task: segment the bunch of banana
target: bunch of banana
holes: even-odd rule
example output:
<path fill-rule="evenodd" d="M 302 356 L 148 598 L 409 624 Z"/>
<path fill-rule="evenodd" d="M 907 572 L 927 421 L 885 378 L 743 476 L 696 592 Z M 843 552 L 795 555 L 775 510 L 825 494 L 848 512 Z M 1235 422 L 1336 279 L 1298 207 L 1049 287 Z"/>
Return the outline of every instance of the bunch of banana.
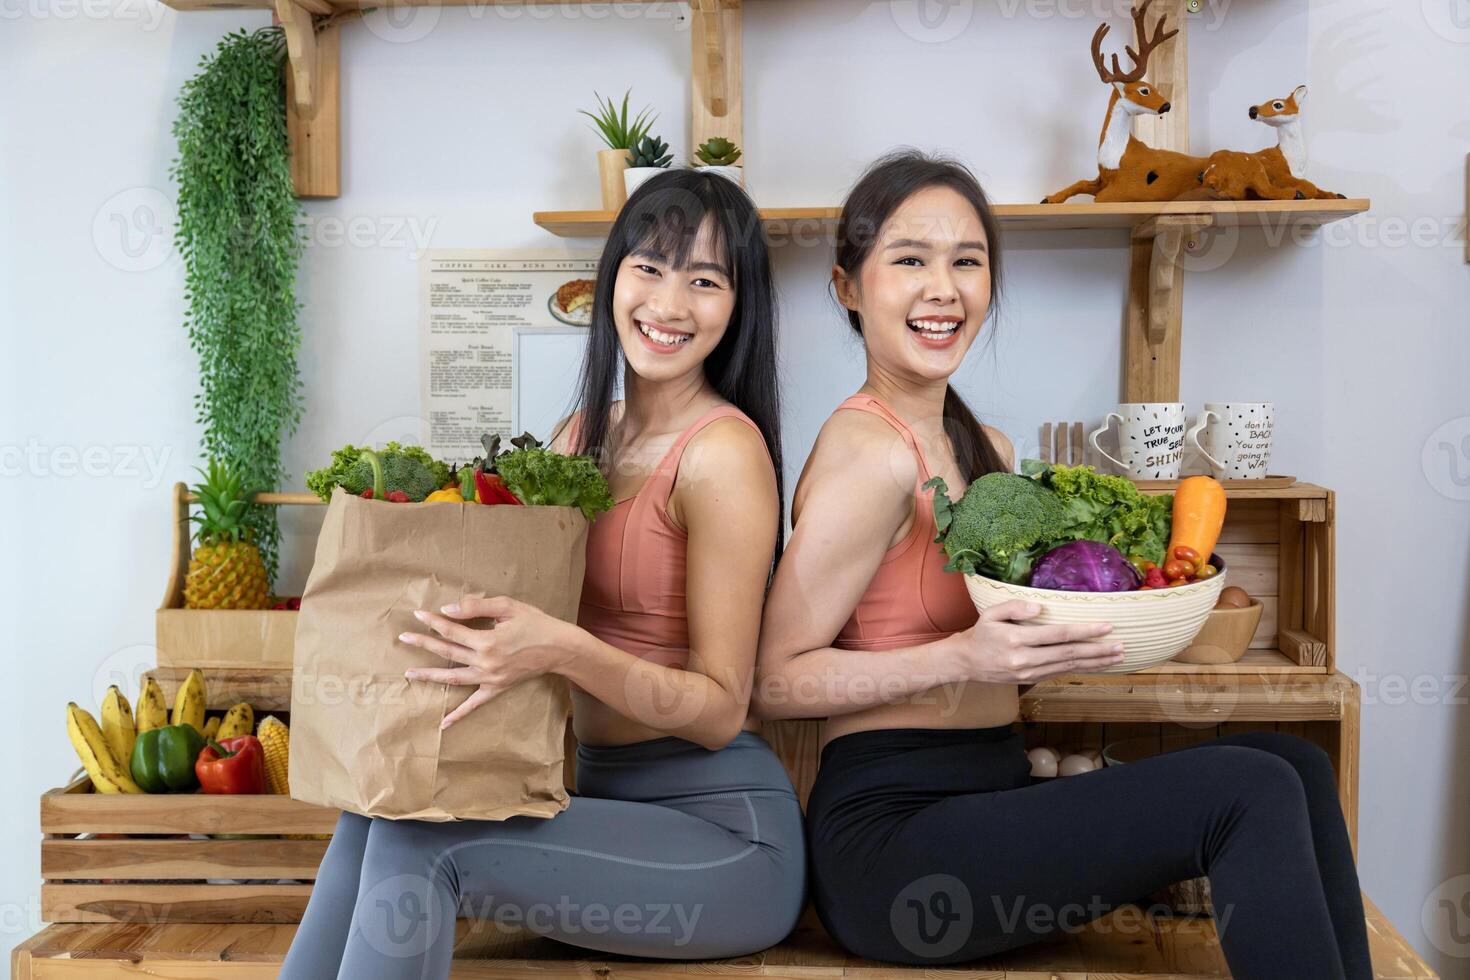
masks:
<path fill-rule="evenodd" d="M 144 791 L 131 779 L 126 762 L 119 762 L 119 757 L 93 715 L 73 702 L 67 702 L 67 727 L 69 738 L 97 792 L 113 794 L 130 793 L 139 794 Z M 109 692 L 109 698 L 116 689 L 114 686 Z"/>
<path fill-rule="evenodd" d="M 169 724 L 168 711 L 162 690 L 154 678 L 147 676 L 143 680 L 136 712 L 136 733 L 141 734 L 146 731 Z"/>
<path fill-rule="evenodd" d="M 126 697 L 116 685 L 111 685 L 104 698 L 101 714 L 101 732 L 115 759 L 126 769 L 131 758 L 136 734 L 136 728 L 132 710 Z"/>
<path fill-rule="evenodd" d="M 247 703 L 239 702 L 232 706 L 218 724 L 215 736 L 216 740 L 221 740 L 242 735 L 252 734 L 255 728 L 255 724 L 253 708 Z"/>
<path fill-rule="evenodd" d="M 191 670 L 177 691 L 169 723 L 174 725 L 188 723 L 203 735 L 207 702 L 206 684 L 202 672 L 196 668 Z"/>

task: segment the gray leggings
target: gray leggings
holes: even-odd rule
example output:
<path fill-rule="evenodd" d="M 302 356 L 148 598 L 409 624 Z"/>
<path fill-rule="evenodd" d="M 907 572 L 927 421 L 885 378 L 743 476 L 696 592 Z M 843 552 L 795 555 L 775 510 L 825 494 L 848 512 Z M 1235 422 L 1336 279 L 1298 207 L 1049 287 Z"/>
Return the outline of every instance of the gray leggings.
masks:
<path fill-rule="evenodd" d="M 565 810 L 553 818 L 515 817 L 502 821 L 434 822 L 372 818 L 343 812 L 323 860 L 306 912 L 278 976 L 280 980 L 324 980 L 328 978 L 442 980 L 450 975 L 456 915 L 482 920 L 479 928 L 519 927 L 588 949 L 659 959 L 709 959 L 748 954 L 777 944 L 794 928 L 806 898 L 805 846 L 801 810 L 787 774 L 767 742 L 756 733 L 742 732 L 726 748 L 713 752 L 674 735 L 615 747 L 578 746 L 576 791 Z"/>

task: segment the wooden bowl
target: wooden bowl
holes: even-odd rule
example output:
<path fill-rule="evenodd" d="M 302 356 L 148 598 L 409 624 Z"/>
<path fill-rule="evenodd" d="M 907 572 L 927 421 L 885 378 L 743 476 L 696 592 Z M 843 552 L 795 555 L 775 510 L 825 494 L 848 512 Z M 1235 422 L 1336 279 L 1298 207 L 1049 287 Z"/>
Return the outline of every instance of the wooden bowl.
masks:
<path fill-rule="evenodd" d="M 1263 613 L 1263 603 L 1254 597 L 1248 607 L 1212 609 L 1202 628 L 1190 645 L 1173 659 L 1178 662 L 1196 664 L 1220 664 L 1237 662 L 1244 656 L 1255 633 Z"/>
<path fill-rule="evenodd" d="M 1100 639 L 1124 643 L 1124 660 L 1098 673 L 1130 673 L 1166 662 L 1190 645 L 1210 614 L 1224 586 L 1228 571 L 1217 553 L 1210 560 L 1219 571 L 1214 577 L 1186 585 L 1160 589 L 1107 593 L 1067 591 L 1020 586 L 969 574 L 964 577 L 971 599 L 979 611 L 1012 598 L 1041 604 L 1041 613 L 1025 622 L 1037 624 L 1110 622 L 1114 629 Z"/>

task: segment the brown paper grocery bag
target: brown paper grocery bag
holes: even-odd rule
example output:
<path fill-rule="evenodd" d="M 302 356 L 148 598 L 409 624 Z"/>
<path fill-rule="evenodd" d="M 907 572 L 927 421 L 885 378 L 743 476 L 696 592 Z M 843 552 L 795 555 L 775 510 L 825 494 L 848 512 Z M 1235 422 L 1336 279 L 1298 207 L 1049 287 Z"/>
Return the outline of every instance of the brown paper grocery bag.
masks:
<path fill-rule="evenodd" d="M 568 805 L 563 776 L 564 734 L 570 707 L 566 680 L 554 674 L 531 679 L 501 693 L 441 733 L 438 724 L 476 688 L 406 680 L 403 672 L 411 666 L 458 667 L 456 663 L 396 639 L 402 631 L 428 632 L 412 613 L 419 608 L 434 610 L 467 594 L 512 596 L 566 621 L 576 621 L 584 572 L 588 522 L 578 507 L 393 503 L 361 499 L 337 487 L 330 502 L 301 606 L 295 642 L 290 728 L 289 786 L 291 798 L 371 816 L 442 821 L 465 819 L 501 820 L 514 815 L 554 816 Z"/>

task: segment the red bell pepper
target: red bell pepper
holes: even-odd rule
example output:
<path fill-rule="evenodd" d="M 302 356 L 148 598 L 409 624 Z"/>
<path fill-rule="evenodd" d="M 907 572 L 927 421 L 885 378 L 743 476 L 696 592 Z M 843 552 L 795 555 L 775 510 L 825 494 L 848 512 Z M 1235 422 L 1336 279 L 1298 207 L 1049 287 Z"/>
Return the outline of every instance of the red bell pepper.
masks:
<path fill-rule="evenodd" d="M 213 794 L 260 794 L 265 792 L 265 780 L 263 748 L 255 735 L 241 735 L 219 741 L 210 738 L 195 762 L 195 769 L 202 791 Z"/>
<path fill-rule="evenodd" d="M 482 504 L 510 504 L 519 505 L 523 503 L 506 487 L 498 474 L 487 474 L 481 469 L 475 469 L 474 474 L 477 501 Z"/>

